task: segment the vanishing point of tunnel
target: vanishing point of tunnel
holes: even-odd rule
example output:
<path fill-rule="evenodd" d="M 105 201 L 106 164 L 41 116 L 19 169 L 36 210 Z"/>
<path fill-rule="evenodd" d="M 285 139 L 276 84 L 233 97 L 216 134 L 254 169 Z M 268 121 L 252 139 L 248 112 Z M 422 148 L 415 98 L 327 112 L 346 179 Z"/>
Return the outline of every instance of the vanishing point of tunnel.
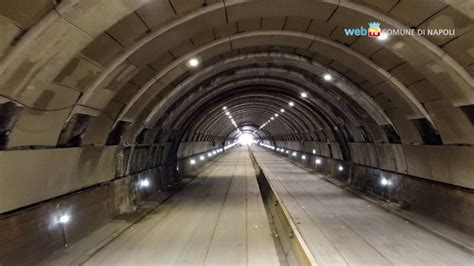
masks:
<path fill-rule="evenodd" d="M 250 265 L 474 265 L 474 0 L 0 0 L 0 266 L 21 265 Z"/>

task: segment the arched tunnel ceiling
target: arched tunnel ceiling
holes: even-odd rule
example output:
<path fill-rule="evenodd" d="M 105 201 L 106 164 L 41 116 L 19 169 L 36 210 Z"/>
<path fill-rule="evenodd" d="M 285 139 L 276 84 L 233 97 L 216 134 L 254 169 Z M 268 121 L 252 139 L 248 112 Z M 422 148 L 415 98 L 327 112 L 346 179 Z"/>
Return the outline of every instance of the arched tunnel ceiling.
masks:
<path fill-rule="evenodd" d="M 282 108 L 288 111 L 261 129 L 267 138 L 331 140 L 343 138 L 355 141 L 363 140 L 361 131 L 367 130 L 375 141 L 388 142 L 386 132 L 396 132 L 403 143 L 423 143 L 415 121 L 424 119 L 439 134 L 444 144 L 474 144 L 474 137 L 470 113 L 474 100 L 473 77 L 473 3 L 469 1 L 283 1 L 267 1 L 229 0 L 225 1 L 137 0 L 65 0 L 55 6 L 47 1 L 39 1 L 27 9 L 18 1 L 8 1 L 9 8 L 0 10 L 0 27 L 7 37 L 0 44 L 0 103 L 15 102 L 20 112 L 13 117 L 6 117 L 3 131 L 8 131 L 8 149 L 29 146 L 57 146 L 67 132 L 80 132 L 83 145 L 103 145 L 118 126 L 127 125 L 122 141 L 133 142 L 144 129 L 148 130 L 148 141 L 180 141 L 184 138 L 193 139 L 193 134 L 206 136 L 215 140 L 224 140 L 235 128 L 223 112 L 222 107 L 228 106 L 237 124 L 258 127 Z M 412 27 L 423 29 L 455 28 L 456 36 L 393 36 L 385 41 L 364 37 L 344 36 L 344 28 L 365 26 L 369 21 L 380 21 L 383 28 L 406 29 Z M 196 69 L 188 66 L 189 58 L 198 58 L 201 64 Z M 322 77 L 328 73 L 334 78 L 326 82 Z M 306 92 L 309 97 L 301 98 L 300 92 Z M 295 107 L 288 107 L 288 101 L 294 101 Z"/>
<path fill-rule="evenodd" d="M 110 223 L 114 234 L 153 216 L 165 199 L 178 192 L 186 205 L 172 203 L 183 213 L 172 217 L 189 224 L 189 218 L 202 219 L 204 228 L 211 228 L 199 211 L 188 211 L 200 202 L 213 218 L 232 217 L 239 211 L 226 214 L 222 204 L 254 201 L 263 212 L 244 216 L 243 230 L 247 219 L 267 219 L 266 208 L 261 202 L 259 189 L 272 190 L 271 180 L 302 195 L 295 206 L 312 205 L 307 196 L 309 175 L 289 162 L 300 163 L 341 184 L 342 194 L 334 192 L 334 188 L 317 192 L 333 203 L 336 196 L 341 206 L 357 204 L 338 199 L 350 188 L 382 201 L 408 215 L 401 223 L 417 217 L 443 237 L 443 251 L 471 242 L 456 238 L 449 242 L 444 231 L 453 228 L 472 232 L 472 196 L 474 182 L 474 0 L 58 0 L 0 0 L 0 221 L 14 234 L 6 234 L 0 244 L 0 265 L 8 256 L 27 260 L 28 255 L 72 255 L 70 247 L 82 242 L 102 238 Z M 383 30 L 449 30 L 455 34 L 390 36 L 386 39 L 346 35 L 346 29 L 358 29 L 378 21 Z M 226 154 L 243 132 L 254 134 L 263 147 L 239 148 Z M 159 232 L 192 232 L 171 221 L 172 230 L 156 229 L 156 240 L 168 238 Z M 367 254 L 382 254 L 358 237 L 355 243 L 362 243 Z M 183 244 L 173 241 L 178 255 L 190 237 L 182 233 Z M 369 220 L 374 216 L 371 202 L 368 211 L 359 216 Z M 323 178 L 313 185 L 319 188 L 331 180 Z M 417 232 L 407 228 L 400 232 L 411 236 Z M 407 251 L 416 246 L 402 242 Z M 79 259 L 91 249 L 84 246 Z M 267 226 L 259 226 L 260 233 L 266 234 Z M 130 242 L 125 241 L 124 248 L 129 252 Z M 389 232 L 400 236 L 398 228 Z M 347 222 L 335 216 L 336 223 Z M 202 228 L 192 223 L 192 230 Z M 216 249 L 219 258 L 227 259 Z M 63 217 L 72 222 L 66 226 Z M 386 247 L 389 255 L 393 244 Z M 237 192 L 244 201 L 234 197 Z"/>

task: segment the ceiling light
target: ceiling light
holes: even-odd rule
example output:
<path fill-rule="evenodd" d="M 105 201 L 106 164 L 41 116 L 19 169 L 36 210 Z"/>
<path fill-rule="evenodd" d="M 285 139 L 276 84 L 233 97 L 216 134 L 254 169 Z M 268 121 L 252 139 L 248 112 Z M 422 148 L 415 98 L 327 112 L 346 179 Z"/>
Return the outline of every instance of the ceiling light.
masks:
<path fill-rule="evenodd" d="M 228 108 L 225 106 L 221 109 L 226 110 Z"/>
<path fill-rule="evenodd" d="M 280 115 L 277 113 L 275 113 L 275 117 L 278 117 Z"/>
<path fill-rule="evenodd" d="M 304 155 L 302 155 L 301 159 L 305 160 L 306 158 L 306 156 Z"/>
<path fill-rule="evenodd" d="M 230 114 L 228 111 L 224 113 L 227 115 L 231 115 Z"/>
<path fill-rule="evenodd" d="M 392 181 L 388 179 L 387 179 L 384 177 L 382 177 L 380 182 L 382 186 L 390 186 L 392 185 Z"/>
<path fill-rule="evenodd" d="M 291 101 L 287 104 L 289 104 L 289 106 L 293 107 L 294 106 L 294 102 Z"/>
<path fill-rule="evenodd" d="M 303 92 L 301 93 L 301 97 L 306 98 L 308 96 L 307 93 Z"/>
<path fill-rule="evenodd" d="M 384 41 L 388 39 L 388 34 L 382 32 L 377 38 L 377 40 L 382 41 Z"/>
<path fill-rule="evenodd" d="M 272 117 L 271 116 L 271 120 L 274 120 L 276 118 Z"/>
<path fill-rule="evenodd" d="M 195 165 L 196 163 L 197 162 L 193 159 L 191 159 L 190 162 L 191 165 Z"/>
<path fill-rule="evenodd" d="M 319 165 L 321 164 L 321 159 L 316 159 L 315 162 L 318 166 Z"/>
<path fill-rule="evenodd" d="M 191 58 L 188 62 L 189 66 L 192 67 L 197 67 L 199 64 L 200 63 L 198 59 L 196 58 Z"/>
<path fill-rule="evenodd" d="M 342 165 L 339 165 L 338 169 L 339 171 L 343 171 L 344 169 Z"/>
<path fill-rule="evenodd" d="M 143 179 L 145 180 L 141 180 L 139 184 L 141 188 L 142 186 L 142 188 L 145 187 L 149 187 L 150 183 L 148 179 Z"/>
<path fill-rule="evenodd" d="M 323 76 L 324 80 L 329 81 L 333 80 L 332 79 L 332 76 L 330 74 L 326 74 Z"/>
<path fill-rule="evenodd" d="M 316 150 L 314 149 L 312 150 L 313 154 L 316 154 Z"/>
<path fill-rule="evenodd" d="M 63 215 L 58 218 L 58 222 L 64 224 L 68 223 L 69 222 L 71 217 L 69 216 L 71 215 L 65 214 Z"/>
<path fill-rule="evenodd" d="M 202 154 L 200 157 L 201 162 L 202 161 L 206 159 L 205 158 Z"/>
<path fill-rule="evenodd" d="M 285 109 L 280 109 L 280 112 L 283 113 L 285 112 Z"/>
<path fill-rule="evenodd" d="M 297 154 L 298 153 L 294 152 L 292 154 L 295 158 Z"/>

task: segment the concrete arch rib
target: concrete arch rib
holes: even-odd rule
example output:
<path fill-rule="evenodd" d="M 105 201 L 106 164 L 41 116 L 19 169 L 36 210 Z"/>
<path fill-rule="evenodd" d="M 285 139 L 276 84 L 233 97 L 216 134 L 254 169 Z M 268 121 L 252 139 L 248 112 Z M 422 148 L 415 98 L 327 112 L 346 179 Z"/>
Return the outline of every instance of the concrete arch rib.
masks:
<path fill-rule="evenodd" d="M 80 100 L 80 104 L 84 105 L 93 94 L 94 90 L 105 80 L 108 75 L 131 55 L 152 40 L 158 36 L 198 17 L 221 9 L 225 9 L 234 6 L 251 2 L 247 0 L 233 0 L 231 1 L 227 1 L 215 3 L 188 14 L 164 26 L 144 37 L 135 44 L 126 50 L 121 56 L 116 58 L 105 70 Z M 414 40 L 428 49 L 454 69 L 462 78 L 472 86 L 474 86 L 474 81 L 471 75 L 456 61 L 437 46 L 425 38 L 420 36 L 413 36 Z M 398 28 L 405 29 L 409 28 L 401 23 L 379 12 L 361 5 L 347 1 L 326 1 L 319 1 L 321 3 L 343 7 L 374 18 L 382 22 Z M 284 9 L 274 15 L 286 15 Z M 274 9 L 274 11 L 278 11 L 278 9 Z"/>
<path fill-rule="evenodd" d="M 259 125 L 268 120 L 282 108 L 286 108 L 289 99 L 286 95 L 275 92 L 271 95 L 262 93 L 254 94 L 255 93 L 240 95 L 242 92 L 234 96 L 236 100 L 227 101 L 226 104 L 230 106 L 235 110 L 232 114 L 237 122 L 241 121 L 241 115 L 247 115 L 251 118 L 260 121 L 249 121 L 255 123 L 260 123 Z M 303 132 L 313 129 L 321 129 L 328 126 L 321 123 L 321 119 L 306 115 L 310 112 L 301 101 L 293 108 L 287 109 L 286 113 L 281 115 L 281 120 L 285 120 L 287 125 L 291 125 L 288 129 L 287 133 L 298 131 Z M 222 114 L 222 110 L 217 108 L 198 119 L 193 127 L 198 131 L 202 131 L 200 123 L 208 117 L 219 117 L 216 119 L 211 119 L 205 124 L 203 128 L 229 124 L 228 119 Z M 178 128 L 189 119 L 197 109 L 203 108 L 210 99 L 204 99 L 194 110 L 188 109 L 182 114 L 181 112 L 178 121 L 172 121 Z M 256 104 L 265 107 L 265 111 L 253 113 L 247 110 L 254 110 Z M 292 120 L 286 120 L 287 117 L 292 117 Z M 241 109 L 245 109 L 243 113 Z M 226 92 L 221 92 L 220 95 Z M 286 129 L 286 126 L 281 127 Z M 293 131 L 289 130 L 291 127 Z M 266 114 L 263 116 L 260 114 Z"/>
<path fill-rule="evenodd" d="M 271 111 L 273 106 L 269 102 L 264 100 L 252 99 L 250 95 L 245 96 L 239 96 L 239 98 L 229 103 L 237 110 L 232 112 L 234 118 L 237 124 L 250 123 L 260 125 L 267 120 L 274 114 L 276 110 Z M 221 111 L 213 109 L 206 112 L 206 116 L 201 116 L 197 119 L 195 125 L 192 127 L 197 131 L 201 131 L 200 129 L 215 125 L 219 126 L 222 121 L 230 125 L 229 119 L 222 115 Z M 286 124 L 295 130 L 304 129 L 305 125 L 298 119 L 294 119 L 292 120 L 288 120 Z M 180 125 L 185 123 L 191 116 L 193 112 L 189 111 L 182 115 L 185 117 L 176 122 Z M 290 114 L 286 116 L 282 116 L 282 120 L 286 120 L 288 116 L 292 116 L 297 117 L 296 114 L 288 113 Z M 258 110 L 258 112 L 253 113 L 248 110 Z M 217 117 L 209 120 L 205 117 Z M 254 106 L 255 104 L 264 106 Z M 209 121 L 205 122 L 206 118 Z"/>
<path fill-rule="evenodd" d="M 304 89 L 309 95 L 314 95 L 306 100 L 310 102 L 313 102 L 328 114 L 332 113 L 331 109 L 339 109 L 341 114 L 345 117 L 345 121 L 350 121 L 360 123 L 358 115 L 351 112 L 354 110 L 349 107 L 352 103 L 341 97 L 335 92 L 324 89 L 308 80 L 290 72 L 285 72 L 285 78 L 282 78 L 282 70 L 271 68 L 253 68 L 246 69 L 242 72 L 237 70 L 235 74 L 225 77 L 221 77 L 217 79 L 210 84 L 205 86 L 206 90 L 202 92 L 206 95 L 197 94 L 192 97 L 198 102 L 213 92 L 223 90 L 232 90 L 241 87 L 279 87 L 286 88 L 292 95 L 293 98 L 288 101 L 300 98 L 300 94 Z"/>
<path fill-rule="evenodd" d="M 272 59 L 282 63 L 299 67 L 305 67 L 309 70 L 316 72 L 315 68 L 319 68 L 318 72 L 321 74 L 326 73 L 326 68 L 314 62 L 310 63 L 306 59 L 296 56 L 292 56 L 281 54 L 272 54 L 264 53 L 250 56 L 241 56 L 230 59 L 216 65 L 207 68 L 196 74 L 191 78 L 187 80 L 174 89 L 173 93 L 177 96 L 179 96 L 178 91 L 185 87 L 191 87 L 204 80 L 204 76 L 209 76 L 217 74 L 222 70 L 228 69 L 231 65 L 235 66 L 241 63 L 249 62 L 264 62 L 266 58 L 270 55 Z M 365 109 L 380 125 L 391 124 L 390 119 L 379 109 L 377 104 L 373 101 L 371 97 L 355 86 L 350 84 L 346 79 L 340 78 L 340 81 L 334 84 L 344 88 L 340 90 L 345 92 L 350 96 L 355 97 L 357 94 L 355 101 L 365 108 Z M 331 72 L 336 77 L 340 77 L 339 73 Z M 155 113 L 159 107 L 154 109 Z"/>
<path fill-rule="evenodd" d="M 126 113 L 131 107 L 153 84 L 167 73 L 178 66 L 184 64 L 190 58 L 204 53 L 226 43 L 234 43 L 241 40 L 256 38 L 268 39 L 273 36 L 289 38 L 294 38 L 304 40 L 304 43 L 309 43 L 320 42 L 335 48 L 347 54 L 355 57 L 363 62 L 383 77 L 397 89 L 399 94 L 410 106 L 415 115 L 426 118 L 435 126 L 429 114 L 426 110 L 410 91 L 398 80 L 386 71 L 368 59 L 345 46 L 333 41 L 313 35 L 299 32 L 281 31 L 265 31 L 261 32 L 254 32 L 238 34 L 229 38 L 219 40 L 202 47 L 181 57 L 161 71 L 142 87 L 120 114 L 118 120 L 123 119 Z M 355 85 L 351 84 L 346 78 L 334 71 L 329 70 L 314 61 L 312 64 L 316 66 L 319 73 L 330 72 L 337 77 L 336 82 L 341 84 L 344 90 L 360 91 L 360 89 L 354 90 Z M 377 105 L 368 96 L 363 99 L 372 105 Z"/>

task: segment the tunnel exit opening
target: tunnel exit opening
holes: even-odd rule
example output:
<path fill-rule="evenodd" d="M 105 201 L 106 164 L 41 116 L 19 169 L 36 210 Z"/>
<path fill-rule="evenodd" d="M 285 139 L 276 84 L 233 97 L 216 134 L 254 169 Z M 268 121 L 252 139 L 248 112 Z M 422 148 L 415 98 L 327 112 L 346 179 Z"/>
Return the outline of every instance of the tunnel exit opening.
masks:
<path fill-rule="evenodd" d="M 241 135 L 240 135 L 238 139 L 238 142 L 243 146 L 250 146 L 254 143 L 254 139 L 255 140 L 253 135 L 249 133 L 245 133 Z"/>

